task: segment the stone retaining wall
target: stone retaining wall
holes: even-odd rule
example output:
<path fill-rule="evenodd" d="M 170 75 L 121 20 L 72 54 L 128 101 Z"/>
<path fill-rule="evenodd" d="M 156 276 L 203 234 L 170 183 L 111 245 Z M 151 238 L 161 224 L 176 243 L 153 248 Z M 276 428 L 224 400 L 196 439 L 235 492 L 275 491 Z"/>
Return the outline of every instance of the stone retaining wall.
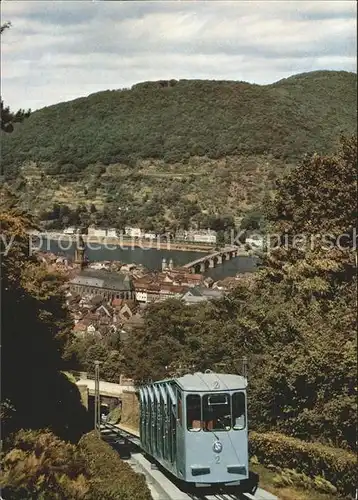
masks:
<path fill-rule="evenodd" d="M 122 423 L 136 429 L 140 428 L 139 427 L 139 403 L 137 394 L 133 392 L 124 391 L 122 395 L 121 394 L 122 406 L 121 423 Z"/>

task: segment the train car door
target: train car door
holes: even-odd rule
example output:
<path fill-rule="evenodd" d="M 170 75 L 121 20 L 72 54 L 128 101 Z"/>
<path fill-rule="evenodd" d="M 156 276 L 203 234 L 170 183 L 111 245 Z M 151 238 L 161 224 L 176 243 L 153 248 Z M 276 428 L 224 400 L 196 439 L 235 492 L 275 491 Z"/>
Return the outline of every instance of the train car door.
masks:
<path fill-rule="evenodd" d="M 156 437 L 157 439 L 156 430 L 157 418 L 156 405 L 154 393 L 152 387 L 148 387 L 149 398 L 150 410 L 150 434 L 151 452 L 155 457 L 156 455 Z"/>
<path fill-rule="evenodd" d="M 172 462 L 172 405 L 170 397 L 168 392 L 167 397 L 167 414 L 166 418 L 167 436 L 167 458 L 168 462 Z"/>
<path fill-rule="evenodd" d="M 162 422 L 161 401 L 160 394 L 158 388 L 155 386 L 153 386 L 154 395 L 155 395 L 156 417 L 156 452 L 159 458 L 162 456 Z"/>
<path fill-rule="evenodd" d="M 168 399 L 169 435 L 169 459 L 173 469 L 176 471 L 177 467 L 176 465 L 177 451 L 177 415 L 177 405 L 176 396 L 171 385 L 166 383 L 166 388 L 168 392 Z"/>
<path fill-rule="evenodd" d="M 177 471 L 180 476 L 184 477 L 185 469 L 185 449 L 184 445 L 185 433 L 185 404 L 182 393 L 178 387 L 177 390 L 177 423 L 176 442 L 176 446 L 177 454 L 176 452 L 177 464 Z"/>
<path fill-rule="evenodd" d="M 148 392 L 146 387 L 144 387 L 143 390 L 143 413 L 144 411 L 143 420 L 143 436 L 141 439 L 146 451 L 150 452 L 150 446 L 148 430 L 149 430 L 149 421 L 150 417 L 149 410 L 149 403 Z"/>
<path fill-rule="evenodd" d="M 143 447 L 144 445 L 145 447 L 145 405 L 144 392 L 142 388 L 139 389 L 140 401 L 140 439 Z"/>
<path fill-rule="evenodd" d="M 162 438 L 161 447 L 162 455 L 163 459 L 168 460 L 168 428 L 167 419 L 168 415 L 167 400 L 167 395 L 165 389 L 162 385 L 159 385 L 159 389 L 161 398 L 161 432 Z"/>
<path fill-rule="evenodd" d="M 148 392 L 147 388 L 145 389 L 146 405 L 145 427 L 146 447 L 147 450 L 150 454 L 151 450 L 150 432 L 151 428 L 151 414 L 150 401 Z"/>

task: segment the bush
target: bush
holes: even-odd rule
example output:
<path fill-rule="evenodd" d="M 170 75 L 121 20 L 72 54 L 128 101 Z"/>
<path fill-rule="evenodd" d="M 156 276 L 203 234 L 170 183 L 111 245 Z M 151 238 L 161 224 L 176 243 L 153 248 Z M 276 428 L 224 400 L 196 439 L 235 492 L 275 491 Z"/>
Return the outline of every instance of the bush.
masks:
<path fill-rule="evenodd" d="M 93 499 L 88 496 L 90 485 L 83 455 L 76 446 L 62 441 L 48 430 L 40 431 L 22 430 L 13 436 L 11 449 L 6 450 L 1 462 L 0 487 L 5 498 L 16 500 L 31 500 L 35 498 L 39 500 L 60 500 L 66 498 L 76 500 Z"/>
<path fill-rule="evenodd" d="M 301 489 L 308 490 L 308 489 L 320 491 L 321 493 L 336 494 L 338 489 L 325 479 L 319 476 L 318 476 L 313 479 L 307 476 L 306 474 L 297 472 L 297 471 L 289 469 L 280 469 L 277 475 L 273 478 L 273 482 L 275 486 L 282 487 L 288 487 L 292 486 L 297 487 Z"/>
<path fill-rule="evenodd" d="M 318 443 L 314 443 L 306 442 L 277 433 L 263 433 L 251 432 L 249 442 L 250 455 L 256 456 L 260 463 L 264 465 L 272 465 L 287 469 L 293 469 L 314 479 L 320 477 L 333 484 L 337 489 L 339 493 L 352 498 L 355 492 L 357 459 L 354 454 L 345 450 L 334 448 Z"/>
<path fill-rule="evenodd" d="M 80 449 L 84 452 L 88 470 L 91 474 L 90 487 L 90 498 L 95 498 L 103 500 L 152 500 L 151 494 L 146 484 L 144 476 L 135 472 L 129 465 L 121 460 L 118 454 L 93 431 L 82 437 L 79 443 Z"/>

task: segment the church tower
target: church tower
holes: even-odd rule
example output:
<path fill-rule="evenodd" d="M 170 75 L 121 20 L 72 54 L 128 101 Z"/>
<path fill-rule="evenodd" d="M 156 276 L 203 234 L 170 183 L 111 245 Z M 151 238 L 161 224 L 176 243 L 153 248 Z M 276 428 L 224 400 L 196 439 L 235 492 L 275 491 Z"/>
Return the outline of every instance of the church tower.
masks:
<path fill-rule="evenodd" d="M 76 240 L 75 257 L 74 262 L 77 267 L 81 270 L 87 265 L 86 254 L 85 256 L 86 247 L 81 233 L 78 230 Z"/>

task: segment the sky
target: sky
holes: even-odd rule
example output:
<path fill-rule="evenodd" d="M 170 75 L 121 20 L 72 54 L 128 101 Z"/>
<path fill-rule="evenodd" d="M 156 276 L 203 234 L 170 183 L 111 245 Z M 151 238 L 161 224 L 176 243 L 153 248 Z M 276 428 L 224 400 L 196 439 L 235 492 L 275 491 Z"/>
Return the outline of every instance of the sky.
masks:
<path fill-rule="evenodd" d="M 42 107 L 109 89 L 129 88 L 136 83 L 149 80 L 178 79 L 238 80 L 261 84 L 269 84 L 294 74 L 323 69 L 352 71 L 356 72 L 356 1 L 330 1 L 320 0 L 242 1 L 208 0 L 204 2 L 194 1 L 102 1 L 80 0 L 76 2 L 51 0 L 32 1 L 2 0 L 1 5 L 1 22 L 11 21 L 12 27 L 3 33 L 1 41 L 2 99 L 12 108 L 38 109 Z"/>

